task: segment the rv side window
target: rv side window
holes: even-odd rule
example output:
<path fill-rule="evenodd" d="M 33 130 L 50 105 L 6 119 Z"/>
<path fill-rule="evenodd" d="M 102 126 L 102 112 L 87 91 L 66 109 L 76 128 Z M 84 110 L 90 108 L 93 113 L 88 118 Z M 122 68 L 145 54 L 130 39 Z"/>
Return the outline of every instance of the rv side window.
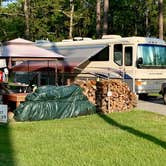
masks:
<path fill-rule="evenodd" d="M 109 61 L 109 46 L 108 46 L 104 48 L 95 55 L 90 58 L 89 61 Z"/>
<path fill-rule="evenodd" d="M 118 44 L 114 45 L 114 61 L 117 65 L 122 66 L 123 61 L 122 50 L 122 44 Z"/>
<path fill-rule="evenodd" d="M 132 66 L 132 47 L 125 47 L 125 66 Z"/>

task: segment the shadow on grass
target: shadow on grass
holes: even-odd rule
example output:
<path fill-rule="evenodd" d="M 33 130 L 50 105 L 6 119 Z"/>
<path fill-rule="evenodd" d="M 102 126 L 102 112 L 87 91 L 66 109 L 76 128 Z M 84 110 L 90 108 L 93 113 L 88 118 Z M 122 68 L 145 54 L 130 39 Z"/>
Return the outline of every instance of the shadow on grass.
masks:
<path fill-rule="evenodd" d="M 134 135 L 147 140 L 150 141 L 155 144 L 160 146 L 165 149 L 166 149 L 166 142 L 159 139 L 151 135 L 145 133 L 141 131 L 135 129 L 129 126 L 123 125 L 119 123 L 107 116 L 108 115 L 98 113 L 99 117 L 103 119 L 105 121 L 111 125 L 112 125 L 121 129 Z"/>
<path fill-rule="evenodd" d="M 15 166 L 15 164 L 13 156 L 13 150 L 11 140 L 10 127 L 6 124 L 1 124 L 0 122 L 0 166 Z"/>

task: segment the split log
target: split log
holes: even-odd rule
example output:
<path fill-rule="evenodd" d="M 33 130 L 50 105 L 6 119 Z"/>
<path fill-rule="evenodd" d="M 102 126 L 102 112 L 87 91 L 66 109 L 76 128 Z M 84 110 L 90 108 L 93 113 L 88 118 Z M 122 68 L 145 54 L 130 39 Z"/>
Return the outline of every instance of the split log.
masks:
<path fill-rule="evenodd" d="M 79 85 L 83 90 L 84 95 L 87 96 L 87 97 L 91 103 L 95 104 L 99 111 L 104 112 L 102 113 L 119 112 L 129 110 L 130 110 L 135 107 L 136 107 L 137 103 L 137 96 L 133 93 L 132 92 L 126 83 L 121 80 L 115 79 L 111 79 L 113 80 L 103 80 L 99 81 L 91 80 L 86 81 L 84 80 L 77 80 L 73 83 Z"/>

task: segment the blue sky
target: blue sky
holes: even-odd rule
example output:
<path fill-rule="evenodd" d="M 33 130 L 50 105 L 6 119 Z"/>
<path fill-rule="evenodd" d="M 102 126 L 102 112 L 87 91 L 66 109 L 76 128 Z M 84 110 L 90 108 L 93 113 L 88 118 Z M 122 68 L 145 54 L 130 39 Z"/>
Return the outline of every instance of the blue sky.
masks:
<path fill-rule="evenodd" d="M 11 3 L 16 2 L 16 0 L 7 0 L 4 2 L 2 2 L 2 6 L 6 6 Z"/>

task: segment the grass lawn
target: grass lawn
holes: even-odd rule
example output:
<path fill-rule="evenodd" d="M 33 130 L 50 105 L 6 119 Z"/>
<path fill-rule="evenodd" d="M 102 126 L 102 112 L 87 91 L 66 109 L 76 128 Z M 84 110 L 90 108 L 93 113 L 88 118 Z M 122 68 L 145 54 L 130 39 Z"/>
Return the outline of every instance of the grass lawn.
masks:
<path fill-rule="evenodd" d="M 162 116 L 157 114 L 135 110 L 130 112 L 114 113 L 107 115 L 92 115 L 75 118 L 61 120 L 41 121 L 35 122 L 11 123 L 8 125 L 0 125 L 0 166 L 166 166 L 166 116 Z"/>

